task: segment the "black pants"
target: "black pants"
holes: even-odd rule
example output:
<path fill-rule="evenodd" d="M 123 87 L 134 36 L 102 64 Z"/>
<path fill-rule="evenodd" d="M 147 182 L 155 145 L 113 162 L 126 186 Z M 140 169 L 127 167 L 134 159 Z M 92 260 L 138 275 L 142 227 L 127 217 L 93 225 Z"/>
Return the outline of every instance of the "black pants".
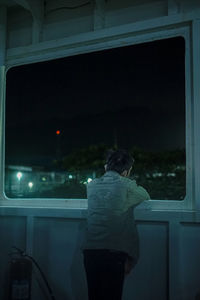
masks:
<path fill-rule="evenodd" d="M 126 254 L 122 252 L 118 252 L 107 250 L 84 250 L 83 255 L 84 253 L 84 265 L 86 273 L 88 289 L 88 296 L 89 300 L 121 300 L 122 296 L 123 286 L 124 280 L 125 262 L 127 258 Z"/>

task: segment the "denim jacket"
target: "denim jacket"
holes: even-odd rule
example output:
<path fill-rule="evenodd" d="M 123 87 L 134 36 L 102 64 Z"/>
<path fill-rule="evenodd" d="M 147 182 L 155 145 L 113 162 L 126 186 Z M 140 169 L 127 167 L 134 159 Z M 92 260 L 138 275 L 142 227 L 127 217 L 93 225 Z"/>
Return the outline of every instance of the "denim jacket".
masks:
<path fill-rule="evenodd" d="M 137 185 L 136 181 L 120 175 L 114 171 L 108 171 L 101 177 L 90 182 L 87 186 L 88 207 L 87 228 L 86 238 L 83 249 L 107 249 L 125 252 L 127 254 L 136 260 L 138 259 L 139 253 L 139 246 L 137 229 L 135 224 L 133 211 L 134 207 L 141 203 L 142 201 L 151 199 L 149 195 L 145 189 Z"/>

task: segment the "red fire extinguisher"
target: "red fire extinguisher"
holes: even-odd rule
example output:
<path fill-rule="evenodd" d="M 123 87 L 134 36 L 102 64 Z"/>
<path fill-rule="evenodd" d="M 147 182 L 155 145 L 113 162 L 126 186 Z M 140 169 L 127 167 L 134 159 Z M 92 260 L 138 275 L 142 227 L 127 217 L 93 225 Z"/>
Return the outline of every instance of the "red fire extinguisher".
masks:
<path fill-rule="evenodd" d="M 9 300 L 31 300 L 31 292 L 32 272 L 32 263 L 29 258 L 23 257 L 16 257 L 11 260 L 10 267 L 10 277 L 9 296 Z"/>

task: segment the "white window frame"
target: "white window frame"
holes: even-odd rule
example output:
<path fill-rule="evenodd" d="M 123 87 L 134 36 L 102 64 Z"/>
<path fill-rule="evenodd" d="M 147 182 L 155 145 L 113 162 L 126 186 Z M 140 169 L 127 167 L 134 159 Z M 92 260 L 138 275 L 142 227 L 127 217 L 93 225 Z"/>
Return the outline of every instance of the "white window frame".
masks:
<path fill-rule="evenodd" d="M 23 207 L 68 208 L 87 208 L 87 199 L 42 199 L 38 198 L 30 199 L 8 199 L 4 192 L 5 153 L 4 152 L 5 134 L 4 136 L 5 126 L 5 74 L 11 67 L 34 63 L 81 54 L 113 48 L 139 44 L 152 41 L 182 36 L 185 40 L 185 87 L 186 125 L 186 196 L 184 200 L 149 200 L 148 209 L 155 210 L 193 210 L 197 202 L 196 195 L 199 190 L 196 193 L 194 181 L 195 174 L 194 165 L 194 145 L 193 103 L 192 96 L 193 98 L 191 67 L 191 53 L 192 49 L 191 29 L 192 27 L 191 22 L 183 23 L 177 21 L 175 25 L 173 20 L 161 26 L 162 23 L 155 20 L 155 22 L 151 21 L 141 22 L 140 27 L 137 23 L 101 30 L 98 33 L 94 32 L 75 36 L 56 41 L 43 42 L 37 45 L 7 50 L 6 63 L 6 70 L 1 69 L 1 78 L 4 77 L 1 81 L 1 88 L 4 81 L 4 87 L 1 98 L 0 109 L 2 113 L 1 124 L 3 134 L 0 134 L 0 140 L 2 147 L 1 151 L 0 178 L 0 190 L 1 196 L 0 205 L 4 206 Z"/>

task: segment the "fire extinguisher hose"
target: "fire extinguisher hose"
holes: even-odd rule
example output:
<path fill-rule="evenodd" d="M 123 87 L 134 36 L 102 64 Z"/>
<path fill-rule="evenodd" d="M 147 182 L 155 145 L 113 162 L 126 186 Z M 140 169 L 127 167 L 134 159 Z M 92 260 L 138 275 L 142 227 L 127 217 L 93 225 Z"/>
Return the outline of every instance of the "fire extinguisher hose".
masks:
<path fill-rule="evenodd" d="M 31 256 L 25 253 L 25 252 L 18 248 L 14 246 L 12 248 L 16 249 L 17 251 L 21 256 L 29 258 L 34 264 L 39 271 L 41 276 L 44 281 L 48 291 L 51 298 L 51 300 L 56 300 L 56 299 L 50 286 L 44 273 L 35 259 Z"/>

